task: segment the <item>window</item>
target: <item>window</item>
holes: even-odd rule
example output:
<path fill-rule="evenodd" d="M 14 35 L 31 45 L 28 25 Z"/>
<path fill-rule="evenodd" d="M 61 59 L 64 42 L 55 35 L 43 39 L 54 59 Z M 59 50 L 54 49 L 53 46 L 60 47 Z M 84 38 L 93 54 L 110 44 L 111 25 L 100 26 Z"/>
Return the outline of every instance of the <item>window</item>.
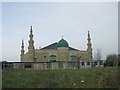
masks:
<path fill-rule="evenodd" d="M 87 65 L 90 65 L 90 62 L 87 62 Z"/>
<path fill-rule="evenodd" d="M 50 55 L 49 57 L 49 61 L 53 61 L 52 62 L 56 61 L 56 55 Z"/>
<path fill-rule="evenodd" d="M 44 55 L 44 59 L 45 58 L 48 56 Z"/>
<path fill-rule="evenodd" d="M 103 65 L 103 61 L 100 61 L 100 65 Z"/>
<path fill-rule="evenodd" d="M 75 61 L 76 60 L 76 56 L 75 55 L 71 55 L 69 58 L 70 61 Z"/>
<path fill-rule="evenodd" d="M 81 65 L 84 66 L 85 64 L 85 62 L 81 62 Z"/>
<path fill-rule="evenodd" d="M 13 68 L 13 63 L 3 63 L 5 69 L 6 68 Z"/>
<path fill-rule="evenodd" d="M 97 62 L 94 62 L 94 65 L 97 65 Z"/>
<path fill-rule="evenodd" d="M 32 65 L 29 63 L 25 63 L 24 66 L 24 68 L 32 68 Z"/>

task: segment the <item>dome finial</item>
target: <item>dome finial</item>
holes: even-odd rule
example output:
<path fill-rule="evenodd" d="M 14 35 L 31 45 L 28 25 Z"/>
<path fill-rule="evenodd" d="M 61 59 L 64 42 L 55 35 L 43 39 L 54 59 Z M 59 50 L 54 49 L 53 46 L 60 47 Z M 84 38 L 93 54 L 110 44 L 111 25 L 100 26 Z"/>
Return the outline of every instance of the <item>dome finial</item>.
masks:
<path fill-rule="evenodd" d="M 62 34 L 62 38 L 63 40 L 63 36 Z"/>
<path fill-rule="evenodd" d="M 62 34 L 62 39 L 58 42 L 57 47 L 68 47 L 69 46 L 67 41 L 63 39 L 63 35 Z"/>

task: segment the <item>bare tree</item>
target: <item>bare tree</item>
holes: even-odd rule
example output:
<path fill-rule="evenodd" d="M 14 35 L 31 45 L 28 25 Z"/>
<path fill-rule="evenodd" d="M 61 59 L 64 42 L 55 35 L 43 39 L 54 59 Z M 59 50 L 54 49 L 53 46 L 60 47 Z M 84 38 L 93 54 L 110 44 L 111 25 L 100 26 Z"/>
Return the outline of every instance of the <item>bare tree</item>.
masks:
<path fill-rule="evenodd" d="M 107 65 L 105 66 L 117 66 L 118 64 L 118 55 L 116 54 L 109 54 L 111 55 L 107 55 L 105 64 Z"/>
<path fill-rule="evenodd" d="M 101 60 L 102 59 L 101 50 L 99 47 L 97 50 L 97 60 Z"/>
<path fill-rule="evenodd" d="M 101 50 L 102 49 L 98 48 L 96 53 L 94 53 L 94 59 L 97 60 L 101 60 L 102 59 Z"/>

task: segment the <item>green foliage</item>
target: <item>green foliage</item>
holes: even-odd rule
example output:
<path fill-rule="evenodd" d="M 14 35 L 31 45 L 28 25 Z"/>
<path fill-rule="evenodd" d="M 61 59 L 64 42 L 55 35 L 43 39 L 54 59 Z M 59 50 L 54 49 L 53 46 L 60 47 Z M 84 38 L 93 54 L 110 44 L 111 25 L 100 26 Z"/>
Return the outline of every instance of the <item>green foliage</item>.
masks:
<path fill-rule="evenodd" d="M 7 69 L 3 70 L 2 81 L 3 88 L 14 88 L 12 87 L 21 88 L 55 88 L 115 88 L 119 86 L 118 83 L 118 70 L 120 70 L 116 67 L 107 67 L 103 68 L 93 68 L 81 69 L 77 70 L 77 69 L 68 69 L 50 70 L 17 70 Z M 84 83 L 81 83 L 81 80 L 84 80 Z"/>
<path fill-rule="evenodd" d="M 115 54 L 110 54 L 112 55 L 108 55 L 106 59 L 106 66 L 117 66 L 118 64 L 118 56 Z"/>
<path fill-rule="evenodd" d="M 120 66 L 120 54 L 118 54 L 118 66 Z"/>

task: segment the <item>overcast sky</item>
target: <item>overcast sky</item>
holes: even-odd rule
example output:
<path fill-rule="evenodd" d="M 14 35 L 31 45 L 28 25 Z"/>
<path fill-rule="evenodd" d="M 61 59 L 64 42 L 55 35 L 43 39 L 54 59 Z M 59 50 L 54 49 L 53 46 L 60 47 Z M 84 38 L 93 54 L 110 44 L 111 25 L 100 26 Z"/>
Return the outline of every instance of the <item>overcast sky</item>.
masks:
<path fill-rule="evenodd" d="M 87 35 L 88 29 L 90 32 L 93 51 L 93 55 L 96 52 L 98 48 L 101 49 L 101 53 L 104 60 L 108 54 L 113 54 L 118 52 L 118 3 L 116 2 L 65 2 L 37 2 L 33 3 L 27 2 L 19 2 L 17 3 L 2 3 L 2 46 L 3 44 L 2 51 L 2 60 L 13 61 L 20 61 L 21 40 L 24 39 L 25 45 L 25 52 L 27 52 L 28 48 L 28 44 L 30 27 L 32 24 L 33 28 L 34 38 L 35 44 L 35 48 L 43 47 L 52 43 L 57 42 L 61 39 L 62 35 L 65 37 L 63 37 L 67 42 L 68 40 L 69 46 L 70 46 L 80 50 L 86 50 L 87 48 Z"/>

